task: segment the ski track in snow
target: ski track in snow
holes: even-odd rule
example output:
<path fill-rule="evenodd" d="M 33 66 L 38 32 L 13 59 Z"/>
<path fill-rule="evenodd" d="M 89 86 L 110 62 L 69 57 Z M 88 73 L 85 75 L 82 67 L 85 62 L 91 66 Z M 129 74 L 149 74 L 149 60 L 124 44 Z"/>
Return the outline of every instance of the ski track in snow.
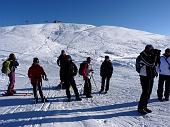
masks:
<path fill-rule="evenodd" d="M 71 102 L 66 102 L 65 90 L 60 90 L 60 91 L 52 90 L 53 89 L 53 86 L 50 86 L 50 87 L 47 84 L 50 84 L 46 82 L 46 83 L 43 83 L 46 84 L 47 87 L 49 87 L 49 90 L 44 90 L 45 96 L 47 96 L 49 99 L 50 102 L 47 102 L 47 103 L 38 103 L 38 104 L 33 104 L 33 101 L 32 101 L 32 106 L 30 104 L 27 106 L 27 105 L 22 106 L 22 105 L 12 106 L 12 108 L 11 108 L 2 114 L 1 115 L 5 115 L 5 114 L 14 114 L 20 112 L 34 111 L 35 114 L 36 112 L 39 113 L 39 112 L 43 111 L 45 114 L 41 116 L 41 115 L 39 115 L 36 117 L 36 114 L 35 117 L 32 118 L 30 117 L 30 118 L 21 119 L 22 123 L 21 125 L 29 125 L 29 120 L 31 124 L 31 121 L 34 121 L 36 124 L 30 125 L 30 126 L 39 127 L 39 126 L 43 126 L 43 123 L 41 123 L 47 117 L 48 120 L 48 115 L 50 115 L 54 119 L 53 124 L 51 123 L 51 125 L 62 125 L 63 122 L 63 125 L 68 125 L 64 121 L 61 123 L 59 122 L 60 124 L 58 124 L 58 122 L 55 122 L 55 117 L 56 117 L 56 121 L 60 121 L 60 118 L 59 117 L 61 116 L 61 119 L 63 119 L 63 120 L 67 118 L 68 121 L 72 121 L 72 118 L 73 120 L 77 121 L 76 124 L 75 124 L 76 126 L 81 126 L 81 127 L 96 126 L 100 123 L 100 125 L 103 125 L 103 126 L 112 126 L 128 127 L 128 126 L 145 126 L 145 124 L 141 122 L 141 119 L 143 121 L 152 119 L 152 117 L 149 115 L 148 116 L 134 116 L 133 115 L 127 118 L 126 118 L 127 116 L 125 115 L 125 118 L 123 117 L 116 117 L 116 115 L 113 114 L 120 114 L 124 112 L 133 111 L 135 109 L 136 110 L 136 107 L 134 108 L 129 107 L 129 108 L 122 108 L 120 107 L 120 110 L 118 106 L 118 109 L 114 108 L 114 102 L 113 102 L 113 109 L 108 106 L 109 108 L 108 109 L 104 107 L 107 107 L 107 102 L 105 106 L 104 103 L 107 101 L 108 97 L 112 97 L 113 100 L 117 101 L 117 99 L 115 100 L 115 97 L 113 97 L 110 95 L 111 94 L 109 90 L 108 94 L 105 95 L 103 94 L 95 94 L 95 92 L 98 92 L 96 89 L 93 83 L 93 98 L 85 98 L 82 96 L 82 102 L 78 102 L 74 100 L 74 95 Z M 17 120 L 16 123 L 13 120 L 12 123 L 14 122 L 15 124 L 10 124 L 10 122 L 11 120 L 7 120 L 7 121 L 2 122 L 4 123 L 4 125 L 8 125 L 9 127 L 10 125 L 19 125 L 18 120 Z M 118 91 L 122 91 L 122 88 L 116 88 L 117 90 L 114 90 L 115 93 L 117 91 L 120 95 L 119 96 L 121 96 L 121 94 Z M 108 115 L 108 118 L 106 117 L 106 119 L 103 119 L 103 115 Z M 53 116 L 53 114 L 51 114 L 53 110 L 57 114 Z M 63 96 L 62 98 L 55 100 L 55 98 Z M 102 108 L 101 109 L 99 108 L 100 106 L 104 106 L 103 110 Z M 89 123 L 89 121 L 90 119 L 93 120 Z M 79 91 L 80 91 L 80 87 L 82 87 L 82 86 L 79 86 Z M 108 102 L 109 104 L 112 104 L 112 102 Z M 97 117 L 101 115 L 101 120 L 100 120 L 100 117 Z M 115 105 L 119 105 L 119 103 L 117 104 L 117 102 L 116 103 Z M 47 111 L 47 116 L 45 115 Z M 50 112 L 50 114 L 48 114 L 48 112 Z M 37 120 L 37 122 L 35 122 L 35 120 Z M 74 92 L 71 90 L 72 93 Z M 56 109 L 53 109 L 53 107 Z M 134 114 L 137 114 L 134 112 Z M 99 81 L 97 81 L 98 83 Z M 124 92 L 122 94 L 124 94 Z M 27 99 L 28 97 L 26 97 Z M 100 98 L 102 98 L 101 100 Z M 66 112 L 65 114 L 64 112 Z M 93 124 L 91 122 L 93 122 Z M 9 121 L 9 124 L 8 124 Z M 146 126 L 147 126 L 147 123 Z M 112 107 L 112 105 L 111 106 Z M 93 111 L 94 110 L 94 112 Z M 156 116 L 156 114 L 155 115 Z M 25 124 L 24 123 L 25 122 Z"/>

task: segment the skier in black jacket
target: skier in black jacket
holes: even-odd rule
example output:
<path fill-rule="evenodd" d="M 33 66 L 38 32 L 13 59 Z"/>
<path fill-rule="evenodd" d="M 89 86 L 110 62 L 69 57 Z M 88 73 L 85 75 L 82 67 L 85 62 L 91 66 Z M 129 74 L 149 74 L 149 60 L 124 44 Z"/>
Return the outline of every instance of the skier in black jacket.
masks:
<path fill-rule="evenodd" d="M 75 79 L 74 81 L 74 76 L 78 75 L 77 74 L 77 70 L 78 70 L 76 65 L 72 62 L 71 56 L 67 55 L 66 56 L 66 62 L 64 63 L 63 74 L 63 78 L 64 84 L 66 87 L 66 94 L 69 102 L 71 98 L 70 89 L 70 87 L 72 87 L 74 91 L 76 98 L 77 101 L 81 101 L 82 100 L 79 96 L 78 90 L 76 86 Z"/>
<path fill-rule="evenodd" d="M 106 85 L 105 92 L 106 94 L 109 89 L 109 85 L 110 79 L 112 75 L 113 71 L 113 67 L 111 62 L 109 58 L 109 56 L 105 56 L 105 59 L 100 68 L 100 75 L 102 78 L 101 90 L 98 92 L 101 93 L 104 91 L 105 81 L 106 79 Z"/>
<path fill-rule="evenodd" d="M 142 92 L 138 106 L 138 112 L 142 114 L 145 114 L 153 112 L 147 107 L 148 101 L 149 101 L 153 86 L 154 81 L 154 77 L 158 75 L 156 71 L 156 65 L 159 64 L 160 50 L 154 49 L 152 45 L 146 45 L 145 49 L 140 54 L 137 59 L 138 59 L 137 61 L 139 62 L 141 67 L 138 73 L 139 73 L 141 85 L 142 87 Z"/>
<path fill-rule="evenodd" d="M 57 64 L 60 68 L 60 83 L 58 87 L 62 87 L 60 88 L 65 89 L 66 86 L 64 86 L 63 81 L 63 73 L 64 65 L 66 57 L 66 54 L 64 50 L 62 50 L 60 55 L 58 59 L 57 60 Z"/>

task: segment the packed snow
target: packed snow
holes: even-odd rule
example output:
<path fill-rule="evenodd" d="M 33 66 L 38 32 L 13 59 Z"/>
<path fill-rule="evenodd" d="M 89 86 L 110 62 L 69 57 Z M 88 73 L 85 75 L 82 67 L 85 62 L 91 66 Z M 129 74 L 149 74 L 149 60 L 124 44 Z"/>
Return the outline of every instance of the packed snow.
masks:
<path fill-rule="evenodd" d="M 146 44 L 151 44 L 156 48 L 161 49 L 163 53 L 166 48 L 170 47 L 170 37 L 146 32 L 142 31 L 129 29 L 121 27 L 109 26 L 97 26 L 81 24 L 59 23 L 52 23 L 48 24 L 22 25 L 17 26 L 1 27 L 0 30 L 0 55 L 1 63 L 7 58 L 10 53 L 15 53 L 16 56 L 20 65 L 16 70 L 16 79 L 15 88 L 18 93 L 32 93 L 32 87 L 27 76 L 27 69 L 31 66 L 33 57 L 38 57 L 48 76 L 49 81 L 43 81 L 43 90 L 44 94 L 50 102 L 34 104 L 33 99 L 33 95 L 19 96 L 0 96 L 0 127 L 16 127 L 20 126 L 37 127 L 41 126 L 46 127 L 58 126 L 59 127 L 139 127 L 170 127 L 170 101 L 166 102 L 159 102 L 156 95 L 158 78 L 155 78 L 155 82 L 150 101 L 149 107 L 153 112 L 143 116 L 137 112 L 137 106 L 141 93 L 141 88 L 138 75 L 134 66 L 136 57 L 144 48 Z M 93 98 L 86 98 L 82 95 L 82 102 L 75 101 L 74 94 L 71 102 L 67 102 L 65 90 L 57 89 L 56 88 L 60 81 L 59 78 L 59 68 L 55 62 L 63 49 L 69 54 L 70 54 L 78 67 L 81 62 L 85 60 L 87 56 L 92 57 L 92 63 L 94 70 L 94 80 L 92 80 L 92 92 Z M 113 64 L 114 70 L 110 84 L 110 89 L 107 94 L 99 94 L 98 91 L 100 90 L 101 80 L 99 69 L 105 55 L 109 55 Z M 8 81 L 8 77 L 0 74 L 0 93 L 3 93 L 7 89 Z M 84 82 L 81 76 L 77 75 L 75 78 L 78 89 L 81 94 L 83 93 L 83 84 Z"/>

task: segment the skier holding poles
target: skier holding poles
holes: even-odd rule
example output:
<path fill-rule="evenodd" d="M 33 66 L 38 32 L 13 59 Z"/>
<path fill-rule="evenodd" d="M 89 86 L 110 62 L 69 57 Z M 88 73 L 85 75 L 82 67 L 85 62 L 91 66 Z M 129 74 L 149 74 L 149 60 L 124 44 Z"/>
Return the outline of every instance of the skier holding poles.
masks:
<path fill-rule="evenodd" d="M 93 72 L 92 65 L 90 64 L 91 62 L 91 58 L 89 57 L 87 57 L 87 60 L 83 62 L 84 64 L 82 68 L 82 74 L 84 81 L 85 79 L 84 88 L 84 96 L 85 94 L 87 98 L 92 98 L 91 92 L 92 88 L 90 78 L 91 80 L 91 76 Z"/>

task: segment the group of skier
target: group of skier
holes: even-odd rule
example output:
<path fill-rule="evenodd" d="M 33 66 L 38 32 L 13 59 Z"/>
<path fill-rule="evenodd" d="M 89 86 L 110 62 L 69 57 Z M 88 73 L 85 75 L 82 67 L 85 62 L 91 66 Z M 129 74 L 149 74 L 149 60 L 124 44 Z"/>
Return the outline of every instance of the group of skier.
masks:
<path fill-rule="evenodd" d="M 92 98 L 91 91 L 92 91 L 91 78 L 94 78 L 93 75 L 94 70 L 93 69 L 91 63 L 91 59 L 90 57 L 86 57 L 88 58 L 80 64 L 80 68 L 78 69 L 74 62 L 73 62 L 71 57 L 70 55 L 66 55 L 66 53 L 63 49 L 57 61 L 57 63 L 60 68 L 60 78 L 61 82 L 60 84 L 61 88 L 66 89 L 66 94 L 69 102 L 71 98 L 70 91 L 70 87 L 71 85 L 73 89 L 76 97 L 77 98 L 75 99 L 80 101 L 81 99 L 78 92 L 74 78 L 77 74 L 78 73 L 82 76 L 85 82 L 84 85 L 84 89 L 83 94 L 88 98 Z M 106 94 L 109 89 L 109 82 L 113 72 L 113 67 L 111 61 L 109 60 L 109 56 L 105 56 L 105 61 L 102 63 L 100 72 L 102 79 L 102 83 L 101 90 L 99 91 L 100 93 L 103 92 L 105 83 L 105 79 L 107 79 L 106 87 L 105 92 Z"/>
<path fill-rule="evenodd" d="M 141 85 L 142 87 L 142 92 L 138 106 L 138 112 L 142 114 L 145 114 L 153 112 L 147 107 L 147 106 L 152 90 L 154 82 L 154 78 L 158 76 L 158 72 L 159 74 L 159 78 L 158 85 L 157 96 L 159 101 L 169 101 L 170 85 L 170 49 L 168 48 L 166 49 L 164 54 L 161 56 L 160 57 L 161 50 L 155 49 L 154 48 L 152 45 L 146 45 L 145 49 L 140 54 L 137 58 L 136 61 L 136 71 L 139 73 Z M 164 88 L 164 82 L 165 84 L 165 91 Z M 164 92 L 164 97 L 166 98 L 163 98 L 163 94 Z"/>
<path fill-rule="evenodd" d="M 161 50 L 156 49 L 151 45 L 146 45 L 145 49 L 139 55 L 136 60 L 136 70 L 139 74 L 140 78 L 140 82 L 142 87 L 142 92 L 138 106 L 138 113 L 144 114 L 152 112 L 147 106 L 151 94 L 154 81 L 154 78 L 157 77 L 159 72 L 159 77 L 157 95 L 159 101 L 169 101 L 170 85 L 170 49 L 168 48 L 166 49 L 164 54 L 160 57 Z M 84 89 L 83 94 L 88 98 L 92 98 L 92 90 L 91 79 L 94 79 L 93 74 L 94 71 L 91 64 L 91 58 L 87 56 L 86 60 L 81 63 L 79 69 L 78 69 L 76 65 L 73 61 L 70 55 L 67 55 L 65 51 L 62 49 L 61 54 L 57 60 L 57 63 L 60 68 L 60 85 L 59 85 L 62 89 L 66 89 L 66 94 L 69 102 L 71 100 L 70 87 L 72 87 L 74 91 L 75 95 L 77 101 L 81 101 L 81 99 L 76 84 L 75 79 L 74 79 L 77 74 L 81 75 L 84 81 Z M 47 76 L 42 66 L 40 66 L 38 58 L 33 58 L 33 62 L 32 66 L 28 69 L 28 76 L 30 80 L 33 87 L 33 92 L 36 103 L 38 102 L 37 88 L 43 103 L 48 101 L 44 96 L 42 90 L 42 80 L 48 80 Z M 2 73 L 6 73 L 9 78 L 9 83 L 6 95 L 11 96 L 17 92 L 14 90 L 15 76 L 15 69 L 19 64 L 16 59 L 15 54 L 11 53 L 8 58 L 3 64 L 2 69 Z M 101 86 L 99 93 L 104 93 L 106 94 L 109 89 L 109 83 L 112 76 L 113 70 L 113 66 L 109 56 L 105 56 L 105 60 L 103 62 L 100 67 L 100 75 L 102 79 Z M 164 82 L 165 84 L 165 91 L 164 88 Z M 164 95 L 165 98 L 163 98 L 163 91 Z"/>
<path fill-rule="evenodd" d="M 87 57 L 85 61 L 84 61 L 80 64 L 80 68 L 78 69 L 76 65 L 73 61 L 70 55 L 67 55 L 65 51 L 63 50 L 62 49 L 61 54 L 57 60 L 57 63 L 60 68 L 60 85 L 61 89 L 66 89 L 66 94 L 69 102 L 70 101 L 71 101 L 70 87 L 72 87 L 77 101 L 81 101 L 82 100 L 80 97 L 76 84 L 74 77 L 79 73 L 83 78 L 84 82 L 84 89 L 83 94 L 88 98 L 92 98 L 92 88 L 91 81 L 92 77 L 94 80 L 93 73 L 93 69 L 91 63 L 91 58 Z M 42 80 L 48 80 L 47 76 L 43 68 L 39 63 L 39 59 L 35 57 L 31 66 L 28 70 L 28 76 L 32 85 L 34 98 L 37 104 L 38 100 L 37 90 L 39 90 L 39 93 L 43 103 L 48 101 L 43 94 L 42 87 Z M 19 64 L 16 59 L 15 55 L 12 52 L 4 63 L 3 61 L 2 69 L 2 74 L 3 73 L 7 74 L 9 78 L 9 83 L 7 91 L 5 94 L 7 96 L 11 96 L 16 93 L 14 89 L 15 79 L 15 69 Z M 102 78 L 102 82 L 101 89 L 98 93 L 102 93 L 102 92 L 106 93 L 109 89 L 109 82 L 113 72 L 113 67 L 111 62 L 109 58 L 109 56 L 105 56 L 105 59 L 101 66 L 100 70 L 100 74 Z M 7 70 L 8 67 L 9 72 L 3 71 L 3 70 Z M 7 66 L 6 64 L 8 60 L 9 64 Z M 105 85 L 105 79 L 106 81 L 106 88 Z M 105 92 L 104 92 L 104 88 L 105 88 Z M 3 68 L 7 68 L 5 69 L 3 69 Z"/>

